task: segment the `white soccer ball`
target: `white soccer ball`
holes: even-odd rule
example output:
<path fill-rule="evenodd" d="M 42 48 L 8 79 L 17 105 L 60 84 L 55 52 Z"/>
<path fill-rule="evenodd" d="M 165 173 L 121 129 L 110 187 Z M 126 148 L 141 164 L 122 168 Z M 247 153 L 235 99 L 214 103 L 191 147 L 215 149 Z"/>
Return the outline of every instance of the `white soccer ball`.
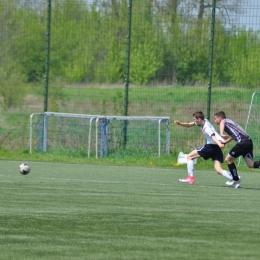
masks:
<path fill-rule="evenodd" d="M 23 163 L 19 166 L 19 170 L 21 174 L 26 175 L 30 172 L 31 168 L 27 163 Z"/>

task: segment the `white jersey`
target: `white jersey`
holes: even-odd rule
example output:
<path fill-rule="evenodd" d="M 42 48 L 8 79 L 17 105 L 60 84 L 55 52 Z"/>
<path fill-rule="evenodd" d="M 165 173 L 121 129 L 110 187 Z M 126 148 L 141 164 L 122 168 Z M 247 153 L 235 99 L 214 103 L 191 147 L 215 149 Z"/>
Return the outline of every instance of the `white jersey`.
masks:
<path fill-rule="evenodd" d="M 224 140 L 217 132 L 215 129 L 207 119 L 204 119 L 204 123 L 205 122 L 203 126 L 199 126 L 206 139 L 206 143 L 209 144 L 213 144 L 217 145 L 215 141 L 211 138 L 212 135 L 216 135 L 215 136 L 218 140 L 223 142 Z"/>

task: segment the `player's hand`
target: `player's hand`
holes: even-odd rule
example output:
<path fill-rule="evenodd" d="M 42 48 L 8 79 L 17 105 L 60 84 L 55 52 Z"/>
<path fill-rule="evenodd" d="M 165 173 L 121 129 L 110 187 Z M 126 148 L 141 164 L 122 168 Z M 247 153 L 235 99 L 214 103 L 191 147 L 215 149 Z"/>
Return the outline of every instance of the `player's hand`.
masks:
<path fill-rule="evenodd" d="M 175 120 L 174 123 L 178 125 L 180 124 L 180 121 L 179 120 Z"/>
<path fill-rule="evenodd" d="M 224 148 L 225 146 L 226 145 L 222 142 L 220 142 L 219 146 L 220 148 Z"/>

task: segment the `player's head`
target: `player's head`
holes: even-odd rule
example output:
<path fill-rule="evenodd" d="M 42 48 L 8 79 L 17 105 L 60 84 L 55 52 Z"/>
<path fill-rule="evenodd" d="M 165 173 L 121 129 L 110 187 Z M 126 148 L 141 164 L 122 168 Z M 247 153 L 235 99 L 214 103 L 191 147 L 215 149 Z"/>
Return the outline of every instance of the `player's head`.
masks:
<path fill-rule="evenodd" d="M 216 113 L 215 112 L 215 116 L 219 117 L 223 119 L 227 118 L 226 117 L 226 116 L 225 112 L 221 111 L 220 111 Z"/>
<path fill-rule="evenodd" d="M 215 123 L 218 125 L 220 124 L 221 120 L 226 118 L 226 116 L 224 112 L 222 111 L 218 111 L 220 112 L 215 113 L 214 118 Z"/>
<path fill-rule="evenodd" d="M 204 116 L 203 112 L 199 111 L 198 111 L 194 113 L 193 114 L 193 119 L 195 124 L 199 126 L 202 126 L 204 123 Z"/>
<path fill-rule="evenodd" d="M 199 111 L 197 111 L 193 113 L 193 116 L 194 118 L 204 120 L 204 116 L 203 112 Z"/>

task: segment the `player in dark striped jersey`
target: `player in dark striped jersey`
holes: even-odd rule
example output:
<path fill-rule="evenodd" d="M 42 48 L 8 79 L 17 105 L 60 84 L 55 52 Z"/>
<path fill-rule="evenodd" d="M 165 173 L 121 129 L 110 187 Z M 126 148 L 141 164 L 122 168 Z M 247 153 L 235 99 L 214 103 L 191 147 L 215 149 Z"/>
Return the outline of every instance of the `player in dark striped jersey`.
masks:
<path fill-rule="evenodd" d="M 236 164 L 235 166 L 234 160 L 240 156 L 244 156 L 243 157 L 246 163 L 249 168 L 260 168 L 260 161 L 254 162 L 253 157 L 253 144 L 252 140 L 248 134 L 244 130 L 240 125 L 229 119 L 227 119 L 225 113 L 222 110 L 214 114 L 214 122 L 220 126 L 220 135 L 224 138 L 228 138 L 224 140 L 224 145 L 232 140 L 236 141 L 236 145 L 231 149 L 229 153 L 226 157 L 225 160 L 233 177 L 233 181 L 229 181 L 225 184 L 230 185 L 240 186 L 240 179 L 237 173 Z"/>

